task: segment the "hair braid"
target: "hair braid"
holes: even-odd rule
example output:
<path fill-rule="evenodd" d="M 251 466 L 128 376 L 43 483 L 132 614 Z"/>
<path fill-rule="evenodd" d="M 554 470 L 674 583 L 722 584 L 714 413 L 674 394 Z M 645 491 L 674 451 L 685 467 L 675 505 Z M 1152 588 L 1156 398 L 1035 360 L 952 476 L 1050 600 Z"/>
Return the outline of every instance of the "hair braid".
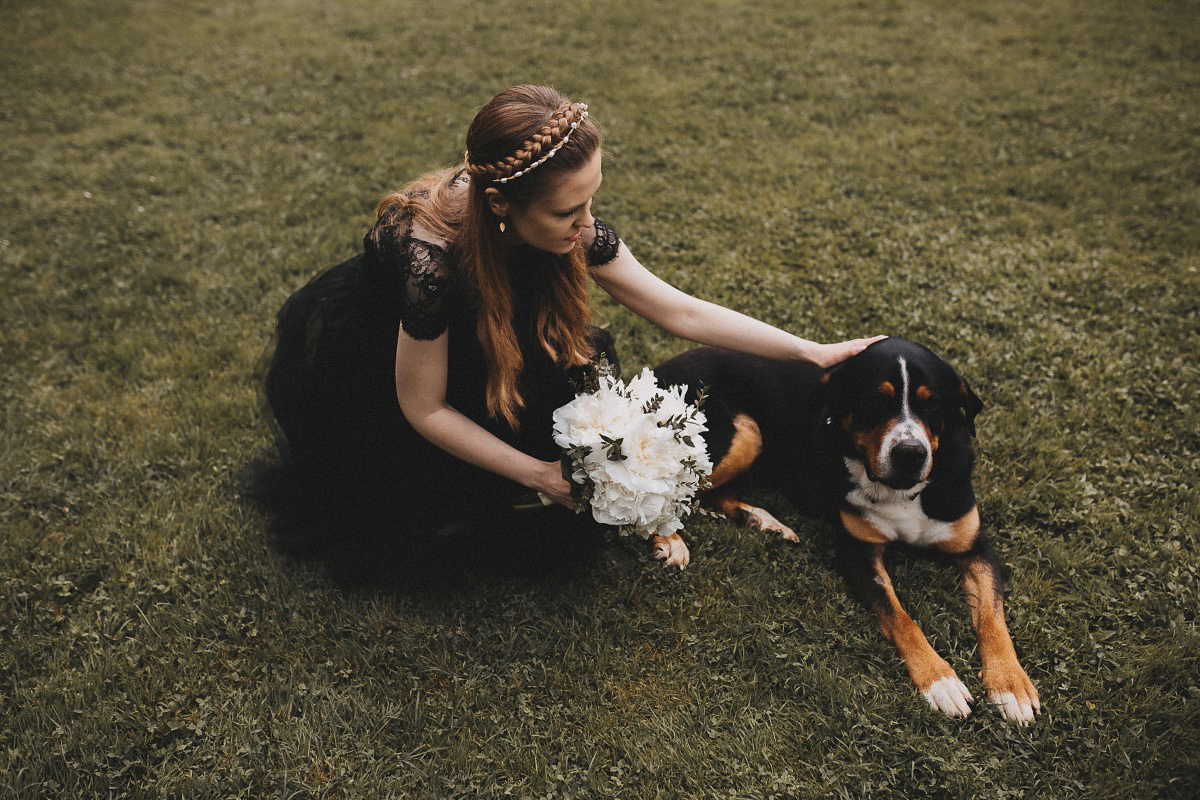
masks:
<path fill-rule="evenodd" d="M 467 172 L 473 177 L 484 177 L 491 181 L 499 181 L 513 176 L 541 159 L 544 153 L 548 153 L 572 131 L 572 123 L 577 124 L 584 118 L 586 107 L 566 101 L 559 105 L 540 129 L 523 142 L 515 152 L 498 161 L 488 164 L 479 164 L 471 162 L 469 153 L 465 154 Z"/>

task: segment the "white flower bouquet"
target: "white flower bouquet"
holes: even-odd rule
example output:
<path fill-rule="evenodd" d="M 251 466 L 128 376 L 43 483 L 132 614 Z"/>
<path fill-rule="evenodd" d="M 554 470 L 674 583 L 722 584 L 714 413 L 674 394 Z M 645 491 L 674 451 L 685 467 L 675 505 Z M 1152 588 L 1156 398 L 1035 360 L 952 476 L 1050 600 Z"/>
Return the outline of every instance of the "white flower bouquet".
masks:
<path fill-rule="evenodd" d="M 553 412 L 554 440 L 564 451 L 564 475 L 580 487 L 576 495 L 578 512 L 590 509 L 595 520 L 647 538 L 653 535 L 667 538 L 682 528 L 682 518 L 696 508 L 695 493 L 705 487 L 712 467 L 701 433 L 706 430 L 702 391 L 694 405 L 684 401 L 686 386 L 659 387 L 648 367 L 627 384 L 612 375 L 611 367 L 602 358 L 589 382 L 575 399 Z"/>

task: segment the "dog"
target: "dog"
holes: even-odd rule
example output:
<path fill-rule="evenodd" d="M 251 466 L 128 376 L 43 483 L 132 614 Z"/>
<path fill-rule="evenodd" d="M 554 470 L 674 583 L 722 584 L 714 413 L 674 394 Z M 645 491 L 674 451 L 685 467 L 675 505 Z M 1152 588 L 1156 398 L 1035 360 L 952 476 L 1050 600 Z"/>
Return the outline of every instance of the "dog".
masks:
<path fill-rule="evenodd" d="M 974 422 L 984 405 L 966 381 L 945 361 L 922 345 L 900 338 L 886 338 L 828 370 L 811 364 L 771 360 L 708 347 L 693 349 L 659 364 L 654 371 L 660 386 L 687 384 L 689 402 L 704 388 L 709 429 L 704 436 L 714 467 L 701 503 L 738 523 L 798 542 L 797 534 L 766 511 L 738 500 L 738 492 L 747 477 L 782 492 L 803 515 L 828 517 L 836 528 L 836 563 L 852 593 L 875 614 L 885 634 L 902 656 L 914 684 L 932 708 L 959 719 L 970 715 L 974 702 L 970 692 L 901 606 L 883 561 L 885 548 L 896 542 L 945 554 L 959 566 L 979 644 L 982 684 L 1006 720 L 1027 726 L 1041 710 L 1039 695 L 1019 662 L 1004 618 L 1002 572 L 983 531 L 972 485 Z M 660 559 L 678 558 L 682 544 L 667 540 L 654 543 Z"/>

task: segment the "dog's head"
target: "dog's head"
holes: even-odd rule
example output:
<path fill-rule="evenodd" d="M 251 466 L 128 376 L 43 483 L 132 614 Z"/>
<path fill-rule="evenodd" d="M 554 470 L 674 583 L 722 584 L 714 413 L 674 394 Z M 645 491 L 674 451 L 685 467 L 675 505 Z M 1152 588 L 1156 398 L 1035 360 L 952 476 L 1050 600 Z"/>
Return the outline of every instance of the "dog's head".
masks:
<path fill-rule="evenodd" d="M 876 343 L 826 372 L 822 379 L 826 415 L 829 425 L 845 434 L 847 456 L 861 461 L 869 479 L 896 489 L 908 489 L 930 478 L 936 452 L 949 442 L 964 443 L 975 433 L 974 420 L 984 405 L 967 384 L 948 363 L 923 346 L 901 338 L 888 338 Z"/>

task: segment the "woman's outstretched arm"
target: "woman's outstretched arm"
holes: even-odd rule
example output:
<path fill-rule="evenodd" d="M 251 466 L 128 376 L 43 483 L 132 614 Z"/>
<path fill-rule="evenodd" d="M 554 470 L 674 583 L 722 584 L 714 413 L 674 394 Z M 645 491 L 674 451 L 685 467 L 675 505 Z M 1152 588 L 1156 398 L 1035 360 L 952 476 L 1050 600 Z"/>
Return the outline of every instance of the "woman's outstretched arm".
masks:
<path fill-rule="evenodd" d="M 603 266 L 595 268 L 592 273 L 597 283 L 620 303 L 675 336 L 700 343 L 777 359 L 805 360 L 827 368 L 853 355 L 883 336 L 828 344 L 821 344 L 804 339 L 722 306 L 693 297 L 660 279 L 639 263 L 622 242 L 617 258 Z"/>
<path fill-rule="evenodd" d="M 432 340 L 413 339 L 402 328 L 398 337 L 395 366 L 397 399 L 404 416 L 417 432 L 435 445 L 461 460 L 502 476 L 543 494 L 561 505 L 573 508 L 569 484 L 563 479 L 559 462 L 543 462 L 510 446 L 446 403 L 448 351 L 448 332 Z"/>

